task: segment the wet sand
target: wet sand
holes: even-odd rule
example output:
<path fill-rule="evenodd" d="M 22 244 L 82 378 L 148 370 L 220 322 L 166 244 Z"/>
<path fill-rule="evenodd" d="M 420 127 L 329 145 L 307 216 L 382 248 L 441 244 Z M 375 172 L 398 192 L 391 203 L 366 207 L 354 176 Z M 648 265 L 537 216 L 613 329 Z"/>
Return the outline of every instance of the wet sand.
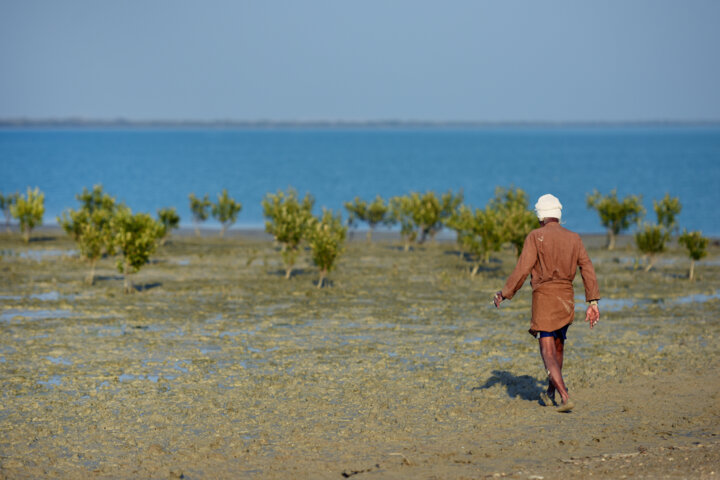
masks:
<path fill-rule="evenodd" d="M 530 298 L 529 285 L 498 311 L 491 306 L 492 297 L 514 265 L 513 252 L 503 251 L 474 278 L 451 240 L 404 251 L 390 235 L 368 245 L 357 232 L 325 289 L 316 289 L 317 270 L 303 257 L 292 280 L 285 280 L 279 254 L 263 235 L 232 232 L 228 238 L 175 236 L 133 280 L 139 291 L 126 296 L 112 259 L 101 261 L 95 286 L 83 285 L 88 266 L 77 259 L 73 242 L 50 229 L 26 247 L 16 236 L 0 235 L 0 387 L 0 478 L 496 478 L 717 478 L 720 474 L 720 349 L 720 248 L 712 246 L 709 257 L 696 267 L 697 282 L 686 281 L 689 260 L 675 247 L 661 257 L 656 270 L 646 273 L 634 268 L 638 257 L 626 240 L 615 253 L 602 250 L 602 237 L 585 238 L 600 279 L 602 319 L 593 331 L 582 320 L 582 310 L 569 333 L 563 374 L 577 407 L 565 415 L 541 405 L 538 396 L 547 384 L 535 340 L 527 333 Z"/>

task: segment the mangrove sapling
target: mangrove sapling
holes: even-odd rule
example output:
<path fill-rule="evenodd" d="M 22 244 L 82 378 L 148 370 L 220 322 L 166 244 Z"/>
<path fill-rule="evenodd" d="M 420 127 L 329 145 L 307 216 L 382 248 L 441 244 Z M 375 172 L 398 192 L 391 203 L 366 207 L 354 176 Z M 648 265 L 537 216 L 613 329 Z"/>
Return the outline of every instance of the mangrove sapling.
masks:
<path fill-rule="evenodd" d="M 29 243 L 32 229 L 41 224 L 43 219 L 44 211 L 44 194 L 38 188 L 32 189 L 28 186 L 26 196 L 19 195 L 15 204 L 10 207 L 11 213 L 19 222 L 21 231 L 26 243 Z"/>
<path fill-rule="evenodd" d="M 667 232 L 674 233 L 677 229 L 676 216 L 680 214 L 682 207 L 678 197 L 671 197 L 667 192 L 662 200 L 658 201 L 653 200 L 653 206 L 657 216 L 657 223 L 664 228 Z"/>
<path fill-rule="evenodd" d="M 87 285 L 93 285 L 95 277 L 95 270 L 97 262 L 105 254 L 111 255 L 114 254 L 112 228 L 110 226 L 114 212 L 108 209 L 99 209 L 91 213 L 85 209 L 81 209 L 73 220 L 79 225 L 79 234 L 76 240 L 78 244 L 81 256 L 87 260 L 90 264 L 90 271 L 86 279 Z"/>
<path fill-rule="evenodd" d="M 359 221 L 366 222 L 368 215 L 368 203 L 356 196 L 352 202 L 344 202 L 344 206 L 348 213 L 348 228 L 354 229 Z M 368 232 L 368 241 L 370 241 L 370 232 Z"/>
<path fill-rule="evenodd" d="M 161 232 L 161 225 L 149 215 L 144 213 L 133 214 L 129 208 L 125 207 L 118 209 L 112 220 L 114 236 L 113 243 L 121 255 L 117 262 L 118 271 L 124 275 L 124 293 L 131 293 L 133 289 L 130 275 L 140 270 L 148 261 L 150 256 L 155 252 Z"/>
<path fill-rule="evenodd" d="M 281 245 L 281 254 L 286 269 L 285 278 L 290 280 L 299 250 L 299 246 L 302 241 L 313 218 L 312 210 L 315 201 L 309 193 L 300 201 L 297 193 L 293 188 L 289 188 L 287 192 L 280 191 L 276 194 L 267 194 L 262 203 L 264 215 L 266 219 L 265 226 L 266 232 L 274 237 L 275 241 Z"/>
<path fill-rule="evenodd" d="M 325 279 L 328 273 L 334 269 L 337 258 L 343 251 L 343 243 L 346 237 L 347 227 L 343 226 L 340 215 L 333 215 L 332 211 L 324 209 L 321 218 L 313 218 L 307 235 L 312 254 L 313 262 L 320 268 L 320 276 L 317 285 L 318 288 L 322 288 Z"/>
<path fill-rule="evenodd" d="M 424 243 L 433 228 L 436 224 L 440 224 L 440 214 L 442 209 L 440 201 L 434 192 L 428 191 L 421 196 L 419 193 L 411 192 L 410 194 L 412 213 L 412 219 L 418 232 L 418 243 Z"/>
<path fill-rule="evenodd" d="M 62 216 L 57 218 L 58 223 L 68 235 L 72 236 L 75 241 L 78 241 L 82 233 L 83 225 L 88 222 L 93 213 L 100 210 L 106 210 L 112 214 L 116 209 L 115 198 L 103 192 L 102 185 L 94 185 L 92 192 L 83 186 L 83 191 L 75 196 L 81 205 L 77 210 L 70 210 L 63 212 Z"/>
<path fill-rule="evenodd" d="M 462 191 L 456 194 L 449 190 L 448 192 L 442 194 L 440 200 L 441 209 L 438 221 L 433 224 L 428 231 L 432 240 L 434 241 L 436 235 L 450 218 L 455 214 L 462 203 L 464 198 L 464 195 Z"/>
<path fill-rule="evenodd" d="M 638 248 L 648 259 L 645 271 L 650 271 L 654 265 L 657 255 L 665 250 L 666 243 L 670 235 L 663 226 L 657 225 L 645 224 L 641 229 L 636 232 L 635 237 L 636 244 Z"/>
<path fill-rule="evenodd" d="M 195 232 L 197 236 L 200 236 L 199 224 L 207 220 L 209 216 L 209 210 L 212 205 L 206 193 L 202 199 L 196 197 L 194 193 L 189 194 L 190 208 L 192 215 Z"/>
<path fill-rule="evenodd" d="M 180 218 L 176 211 L 175 207 L 170 207 L 166 208 L 158 209 L 158 221 L 161 227 L 160 236 L 160 245 L 164 245 L 169 237 L 171 230 L 176 229 L 179 227 Z"/>
<path fill-rule="evenodd" d="M 389 206 L 385 200 L 378 194 L 373 201 L 373 202 L 368 205 L 367 216 L 366 222 L 367 221 L 369 228 L 367 235 L 367 239 L 370 243 L 372 239 L 372 235 L 378 224 L 387 224 L 389 221 L 388 216 L 389 210 Z"/>
<path fill-rule="evenodd" d="M 702 232 L 698 231 L 687 232 L 687 230 L 684 230 L 682 235 L 678 239 L 679 243 L 685 247 L 691 260 L 691 263 L 689 271 L 688 278 L 691 282 L 694 278 L 694 272 L 695 262 L 703 258 L 707 255 L 707 247 L 709 242 L 708 238 L 702 236 Z"/>
<path fill-rule="evenodd" d="M 445 222 L 446 227 L 456 232 L 456 242 L 458 246 L 459 255 L 462 259 L 468 249 L 469 243 L 473 241 L 474 235 L 472 231 L 472 216 L 473 216 L 471 208 L 466 205 L 461 205 Z"/>
<path fill-rule="evenodd" d="M 501 219 L 497 211 L 487 205 L 485 209 L 476 209 L 473 220 L 473 232 L 479 240 L 476 250 L 472 252 L 482 259 L 482 263 L 487 265 L 490 260 L 490 256 L 491 252 L 499 252 L 504 241 L 504 234 Z M 477 273 L 479 267 L 479 263 L 472 272 L 473 276 Z"/>
<path fill-rule="evenodd" d="M 404 250 L 409 251 L 411 244 L 417 239 L 417 230 L 413 219 L 414 205 L 414 199 L 410 196 L 407 195 L 403 196 L 397 196 L 390 198 L 389 203 L 391 222 L 400 224 L 400 234 L 404 244 Z"/>
<path fill-rule="evenodd" d="M 449 191 L 443 194 L 438 198 L 435 192 L 428 191 L 421 195 L 415 192 L 411 192 L 409 196 L 411 205 L 413 222 L 418 231 L 419 243 L 424 243 L 428 236 L 433 240 L 438 232 L 442 229 L 444 222 L 448 220 L 461 204 L 463 197 L 462 192 L 456 195 Z"/>
<path fill-rule="evenodd" d="M 498 187 L 495 192 L 495 196 L 489 203 L 488 208 L 494 211 L 495 218 L 500 222 L 502 232 L 503 242 L 509 242 L 514 248 L 518 257 L 520 256 L 525 239 L 532 230 L 539 227 L 538 219 L 534 213 L 528 208 L 528 195 L 523 189 L 511 187 L 509 188 Z"/>
<path fill-rule="evenodd" d="M 11 212 L 11 207 L 16 204 L 18 199 L 20 195 L 16 192 L 11 194 L 4 195 L 0 192 L 0 210 L 2 210 L 5 217 L 5 223 L 6 231 L 10 232 L 10 220 L 12 215 Z"/>
<path fill-rule="evenodd" d="M 388 222 L 388 217 L 389 207 L 380 195 L 377 195 L 373 202 L 369 204 L 365 201 L 357 197 L 351 202 L 345 202 L 344 205 L 348 213 L 348 225 L 352 228 L 355 224 L 356 220 L 362 221 L 367 223 L 369 228 L 366 237 L 368 242 L 372 242 L 372 235 L 374 231 L 379 224 Z"/>
<path fill-rule="evenodd" d="M 97 210 L 102 209 L 113 211 L 116 205 L 115 198 L 104 192 L 102 185 L 98 184 L 93 186 L 92 192 L 85 187 L 81 193 L 76 195 L 76 199 L 81 203 L 81 208 L 91 213 Z"/>
<path fill-rule="evenodd" d="M 474 255 L 476 260 L 471 271 L 471 276 L 478 274 L 481 264 L 488 264 L 491 252 L 500 250 L 504 240 L 502 228 L 497 212 L 488 205 L 484 210 L 478 208 L 473 212 L 470 207 L 462 205 L 457 212 L 448 220 L 447 225 L 458 232 L 458 242 L 462 249 Z"/>
<path fill-rule="evenodd" d="M 95 268 L 98 260 L 104 255 L 110 255 L 114 254 L 112 223 L 112 219 L 116 209 L 115 199 L 102 192 L 102 187 L 96 185 L 91 193 L 84 188 L 82 193 L 75 197 L 82 203 L 78 210 L 71 210 L 62 213 L 62 217 L 57 218 L 58 222 L 68 235 L 72 236 L 78 245 L 81 257 L 90 262 L 90 271 L 86 279 L 86 284 L 93 285 L 95 276 Z"/>
<path fill-rule="evenodd" d="M 227 190 L 223 189 L 222 193 L 218 195 L 218 199 L 216 203 L 212 205 L 212 216 L 221 223 L 220 237 L 223 237 L 227 228 L 236 222 L 238 215 L 242 209 L 241 203 L 237 202 L 229 196 Z"/>
<path fill-rule="evenodd" d="M 607 250 L 614 250 L 617 235 L 621 232 L 629 228 L 632 223 L 639 222 L 645 214 L 645 210 L 642 205 L 641 196 L 631 195 L 627 196 L 620 201 L 617 196 L 617 190 L 613 189 L 608 195 L 602 195 L 596 190 L 587 196 L 587 207 L 598 211 L 602 225 L 607 229 Z"/>

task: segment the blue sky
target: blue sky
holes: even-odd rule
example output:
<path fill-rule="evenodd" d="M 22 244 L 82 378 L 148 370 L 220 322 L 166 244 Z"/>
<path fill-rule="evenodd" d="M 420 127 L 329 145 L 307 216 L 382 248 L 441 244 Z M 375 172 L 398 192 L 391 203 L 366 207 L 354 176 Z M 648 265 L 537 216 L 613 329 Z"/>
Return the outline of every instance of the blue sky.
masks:
<path fill-rule="evenodd" d="M 112 119 L 362 120 L 569 121 L 720 120 L 720 2 L 709 0 L 637 0 L 569 1 L 505 0 L 489 1 L 365 0 L 361 2 L 334 0 L 181 1 L 135 0 L 0 0 L 0 118 L 78 117 Z"/>

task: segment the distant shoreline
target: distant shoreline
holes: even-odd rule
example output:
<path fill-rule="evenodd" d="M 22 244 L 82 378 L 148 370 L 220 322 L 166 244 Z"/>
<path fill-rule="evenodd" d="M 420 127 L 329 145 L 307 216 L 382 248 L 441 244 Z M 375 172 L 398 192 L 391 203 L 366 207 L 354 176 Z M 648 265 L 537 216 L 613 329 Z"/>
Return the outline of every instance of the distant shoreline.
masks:
<path fill-rule="evenodd" d="M 203 128 L 232 129 L 321 128 L 335 129 L 354 128 L 505 128 L 541 127 L 552 128 L 582 127 L 587 128 L 630 127 L 720 127 L 720 119 L 688 121 L 668 120 L 606 121 L 435 121 L 411 120 L 241 120 L 174 120 L 160 119 L 152 120 L 112 119 L 68 118 L 0 118 L 0 128 L 138 128 Z"/>

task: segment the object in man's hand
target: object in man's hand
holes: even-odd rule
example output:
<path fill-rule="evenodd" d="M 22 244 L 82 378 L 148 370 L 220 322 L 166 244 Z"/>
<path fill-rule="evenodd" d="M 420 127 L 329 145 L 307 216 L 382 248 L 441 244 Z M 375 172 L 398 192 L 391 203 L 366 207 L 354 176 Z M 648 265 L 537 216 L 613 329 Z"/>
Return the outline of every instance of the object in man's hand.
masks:
<path fill-rule="evenodd" d="M 500 303 L 504 300 L 504 298 L 501 291 L 497 291 L 494 297 L 494 304 L 496 308 L 499 308 Z"/>

